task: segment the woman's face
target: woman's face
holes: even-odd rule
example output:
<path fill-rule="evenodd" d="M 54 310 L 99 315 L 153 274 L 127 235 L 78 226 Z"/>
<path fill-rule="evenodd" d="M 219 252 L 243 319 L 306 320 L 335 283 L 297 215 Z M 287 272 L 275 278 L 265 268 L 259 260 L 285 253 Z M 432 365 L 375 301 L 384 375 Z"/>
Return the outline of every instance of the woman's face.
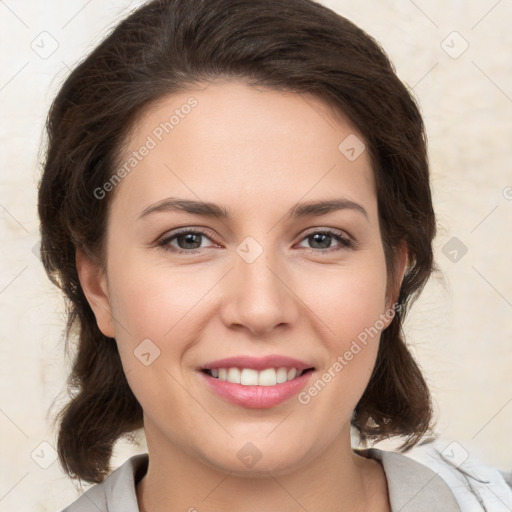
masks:
<path fill-rule="evenodd" d="M 120 184 L 104 186 L 113 195 L 108 223 L 106 274 L 97 274 L 97 286 L 93 284 L 92 262 L 79 263 L 82 281 L 103 334 L 115 338 L 130 387 L 142 406 L 149 449 L 178 452 L 218 468 L 234 472 L 261 471 L 286 472 L 316 458 L 338 440 L 349 441 L 351 415 L 368 382 L 375 363 L 380 333 L 391 321 L 385 262 L 378 220 L 376 190 L 369 157 L 352 125 L 334 116 L 326 104 L 315 97 L 253 88 L 236 81 L 212 83 L 203 89 L 174 94 L 152 108 L 139 120 L 121 156 Z M 331 201 L 339 202 L 336 208 L 310 206 Z M 171 206 L 174 200 L 188 201 L 187 205 Z M 293 368 L 306 371 L 295 379 Z"/>

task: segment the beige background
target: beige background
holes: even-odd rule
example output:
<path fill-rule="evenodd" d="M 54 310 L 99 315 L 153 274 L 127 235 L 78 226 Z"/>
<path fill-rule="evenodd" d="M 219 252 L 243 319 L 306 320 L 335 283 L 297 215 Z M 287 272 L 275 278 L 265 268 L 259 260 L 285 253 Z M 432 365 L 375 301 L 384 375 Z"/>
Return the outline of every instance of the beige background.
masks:
<path fill-rule="evenodd" d="M 427 376 L 437 404 L 438 429 L 446 446 L 452 439 L 485 462 L 505 469 L 512 470 L 512 443 L 509 436 L 512 423 L 512 265 L 512 53 L 512 0 L 385 0 L 333 0 L 321 2 L 354 21 L 379 41 L 395 63 L 399 76 L 412 89 L 421 106 L 428 130 L 433 189 L 439 227 L 436 245 L 439 274 L 430 282 L 405 326 L 408 339 Z M 62 399 L 69 362 L 63 356 L 62 331 L 65 318 L 60 297 L 50 284 L 33 249 L 39 237 L 36 209 L 36 186 L 38 179 L 38 152 L 45 115 L 51 99 L 73 65 L 92 48 L 120 16 L 139 3 L 117 0 L 0 0 L 1 61 L 0 102 L 2 112 L 0 135 L 2 145 L 0 177 L 0 310 L 1 320 L 0 397 L 0 510 L 59 511 L 77 496 L 73 483 L 64 476 L 54 459 L 55 433 L 51 428 L 51 415 Z M 145 449 L 119 444 L 113 462 L 116 467 L 132 454 Z M 468 249 L 462 259 L 460 249 L 444 245 L 454 237 Z"/>

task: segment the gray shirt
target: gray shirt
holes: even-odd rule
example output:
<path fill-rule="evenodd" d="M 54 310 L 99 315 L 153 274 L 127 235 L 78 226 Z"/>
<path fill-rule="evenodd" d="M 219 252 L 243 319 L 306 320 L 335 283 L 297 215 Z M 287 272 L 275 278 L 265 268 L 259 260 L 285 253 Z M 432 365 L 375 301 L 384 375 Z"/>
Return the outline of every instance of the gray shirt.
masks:
<path fill-rule="evenodd" d="M 379 461 L 383 467 L 386 477 L 391 508 L 392 512 L 460 512 L 482 510 L 476 500 L 474 505 L 461 508 L 460 504 L 466 503 L 464 496 L 456 496 L 461 492 L 458 488 L 459 480 L 456 485 L 447 485 L 447 479 L 441 478 L 445 466 L 438 466 L 435 471 L 426 465 L 419 462 L 406 455 L 390 451 L 386 451 L 375 448 L 354 450 L 360 455 Z M 133 456 L 108 476 L 102 483 L 94 485 L 84 493 L 73 503 L 61 512 L 139 512 L 136 494 L 136 485 L 146 473 L 149 459 L 148 453 Z M 493 495 L 511 490 L 497 470 L 491 470 L 500 480 L 497 487 L 493 488 Z M 450 466 L 450 476 L 459 477 L 463 475 L 457 468 Z M 494 512 L 502 509 L 494 507 L 494 501 L 487 510 Z M 504 493 L 501 499 L 502 505 L 508 497 Z M 449 466 L 446 462 L 441 461 L 444 465 Z M 511 510 L 507 507 L 502 510 Z"/>

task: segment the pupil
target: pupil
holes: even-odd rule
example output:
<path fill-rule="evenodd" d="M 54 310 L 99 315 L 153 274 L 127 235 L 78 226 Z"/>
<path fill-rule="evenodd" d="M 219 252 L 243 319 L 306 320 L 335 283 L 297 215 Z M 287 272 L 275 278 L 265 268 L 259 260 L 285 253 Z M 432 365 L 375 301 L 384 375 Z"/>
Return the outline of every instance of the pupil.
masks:
<path fill-rule="evenodd" d="M 313 242 L 312 246 L 318 246 L 318 244 L 322 245 L 322 241 L 318 239 L 324 239 L 324 243 L 326 238 L 328 242 L 330 242 L 331 235 L 318 233 L 313 235 L 312 234 Z M 328 243 L 327 246 L 328 248 L 330 244 Z M 324 248 L 326 247 L 321 247 Z"/>
<path fill-rule="evenodd" d="M 183 244 L 179 244 L 181 249 L 182 248 L 186 248 L 190 249 L 190 248 L 194 249 L 200 247 L 200 241 L 198 246 L 197 244 L 197 247 L 190 247 L 186 244 L 196 244 L 199 242 L 195 241 L 194 243 L 194 238 L 198 238 L 198 234 L 189 233 L 184 235 L 183 234 L 180 238 L 185 240 L 185 247 L 183 247 Z"/>

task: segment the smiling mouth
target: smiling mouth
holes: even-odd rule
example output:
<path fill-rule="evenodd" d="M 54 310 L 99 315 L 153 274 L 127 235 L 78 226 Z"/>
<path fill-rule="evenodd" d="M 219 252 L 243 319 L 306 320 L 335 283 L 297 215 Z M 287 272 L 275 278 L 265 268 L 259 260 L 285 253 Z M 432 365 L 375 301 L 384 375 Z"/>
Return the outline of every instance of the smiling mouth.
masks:
<path fill-rule="evenodd" d="M 226 381 L 235 384 L 240 384 L 246 386 L 275 386 L 279 384 L 285 383 L 295 379 L 306 373 L 314 370 L 313 367 L 302 370 L 295 368 L 277 367 L 279 368 L 268 368 L 260 371 L 250 368 L 243 368 L 232 367 L 228 368 L 223 368 L 203 369 L 202 371 L 211 377 L 215 378 L 222 381 Z"/>

